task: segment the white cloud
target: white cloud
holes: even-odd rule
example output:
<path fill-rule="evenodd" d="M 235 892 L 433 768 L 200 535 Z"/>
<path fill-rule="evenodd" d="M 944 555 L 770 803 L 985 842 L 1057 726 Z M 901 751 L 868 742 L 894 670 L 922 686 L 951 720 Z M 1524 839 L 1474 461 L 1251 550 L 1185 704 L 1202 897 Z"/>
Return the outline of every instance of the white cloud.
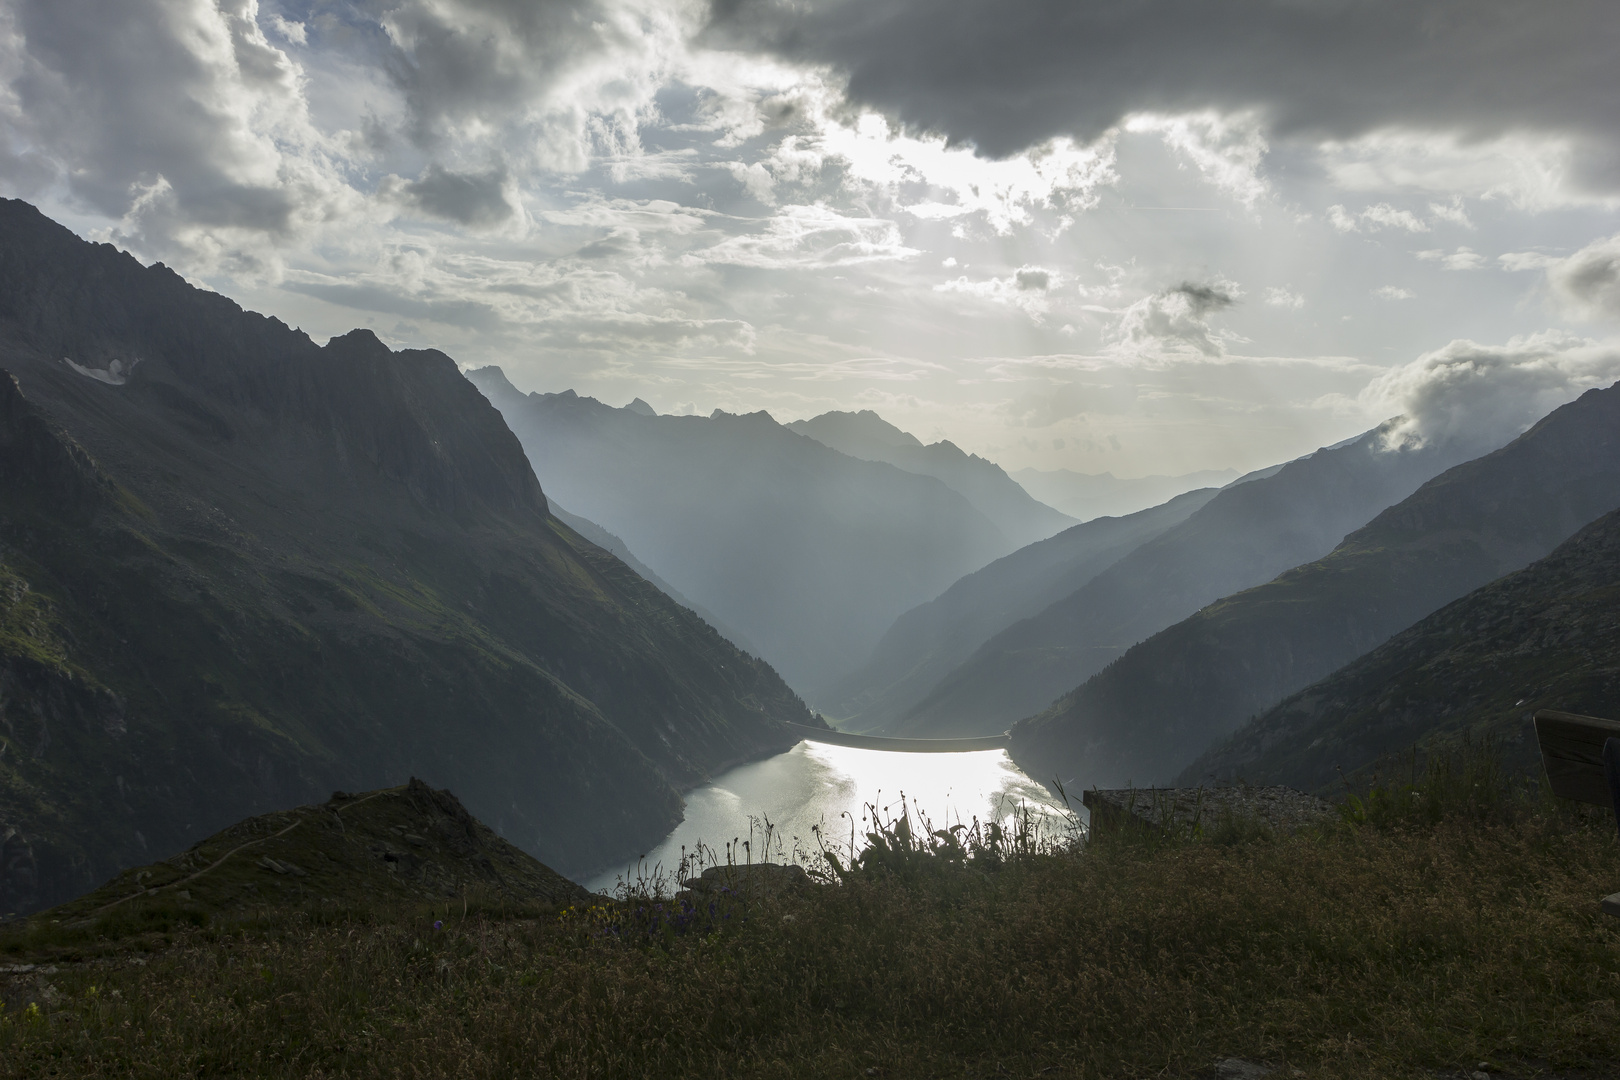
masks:
<path fill-rule="evenodd" d="M 1287 309 L 1298 309 L 1303 307 L 1305 303 L 1305 298 L 1285 287 L 1271 287 L 1266 289 L 1263 295 L 1263 302 L 1269 306 Z"/>
<path fill-rule="evenodd" d="M 1405 300 L 1414 298 L 1416 294 L 1406 288 L 1390 285 L 1385 285 L 1372 290 L 1372 295 L 1380 299 L 1395 301 Z"/>
<path fill-rule="evenodd" d="M 292 44 L 301 45 L 308 45 L 307 28 L 304 23 L 289 20 L 278 14 L 272 14 L 263 20 L 281 37 Z"/>
<path fill-rule="evenodd" d="M 690 253 L 683 260 L 690 265 L 709 263 L 768 269 L 798 269 L 850 266 L 864 263 L 910 259 L 922 253 L 906 245 L 895 223 L 882 218 L 848 216 L 825 204 L 784 206 L 770 218 L 761 232 L 730 237 L 709 248 Z"/>
<path fill-rule="evenodd" d="M 1393 228 L 1415 233 L 1430 232 L 1430 226 L 1410 211 L 1399 209 L 1387 203 L 1379 203 L 1367 207 L 1358 213 L 1352 214 L 1340 203 L 1328 207 L 1329 222 L 1338 232 L 1372 231 L 1385 228 Z"/>
<path fill-rule="evenodd" d="M 1548 267 L 1548 280 L 1554 293 L 1571 312 L 1582 318 L 1620 318 L 1620 234 L 1593 242 L 1567 258 Z"/>
<path fill-rule="evenodd" d="M 1504 270 L 1515 272 L 1545 269 L 1562 261 L 1559 257 L 1536 252 L 1503 253 L 1498 259 Z"/>
<path fill-rule="evenodd" d="M 1387 435 L 1391 446 L 1408 442 L 1453 441 L 1485 448 L 1504 444 L 1552 409 L 1591 388 L 1608 384 L 1620 376 L 1620 342 L 1587 340 L 1552 331 L 1511 339 L 1504 345 L 1486 345 L 1459 339 L 1373 379 L 1359 397 L 1366 408 L 1402 418 Z"/>
<path fill-rule="evenodd" d="M 1613 196 L 1590 190 L 1576 179 L 1584 146 L 1572 136 L 1561 134 L 1539 136 L 1517 133 L 1486 140 L 1471 139 L 1455 132 L 1385 129 L 1348 141 L 1331 141 L 1320 145 L 1319 156 L 1335 186 L 1346 190 L 1383 193 L 1409 192 L 1436 195 L 1455 201 L 1464 197 L 1501 200 L 1526 210 L 1609 203 Z M 1431 206 L 1432 213 L 1460 224 L 1450 213 Z"/>
<path fill-rule="evenodd" d="M 1189 282 L 1150 295 L 1129 306 L 1121 315 L 1117 331 L 1116 354 L 1152 360 L 1174 355 L 1196 355 L 1213 358 L 1223 355 L 1228 335 L 1210 326 L 1209 317 L 1233 306 L 1242 293 L 1234 283 L 1222 279 L 1204 284 Z"/>
<path fill-rule="evenodd" d="M 1050 269 L 1027 265 L 1017 269 L 1005 277 L 994 277 L 980 281 L 972 281 L 964 275 L 933 286 L 935 292 L 964 294 L 993 302 L 1017 307 L 1039 323 L 1049 308 L 1049 291 L 1062 283 L 1061 275 Z"/>
<path fill-rule="evenodd" d="M 1463 271 L 1482 269 L 1487 263 L 1486 257 L 1465 246 L 1460 246 L 1454 252 L 1448 253 L 1442 249 L 1420 251 L 1415 254 L 1421 260 L 1438 262 L 1444 270 Z"/>
<path fill-rule="evenodd" d="M 1260 167 L 1268 148 L 1259 118 L 1251 112 L 1227 117 L 1213 111 L 1179 115 L 1139 114 L 1127 117 L 1121 126 L 1125 131 L 1135 133 L 1151 132 L 1160 136 L 1167 145 L 1187 156 L 1210 183 L 1250 208 L 1269 191 L 1260 174 Z"/>

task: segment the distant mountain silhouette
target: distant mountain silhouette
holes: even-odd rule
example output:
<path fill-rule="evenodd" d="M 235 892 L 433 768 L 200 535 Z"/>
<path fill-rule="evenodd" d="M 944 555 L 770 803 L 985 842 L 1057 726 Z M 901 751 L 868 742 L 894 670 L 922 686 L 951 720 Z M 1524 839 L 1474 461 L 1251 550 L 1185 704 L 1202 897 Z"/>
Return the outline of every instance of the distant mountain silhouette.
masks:
<path fill-rule="evenodd" d="M 1077 520 L 1034 499 L 997 464 L 964 452 L 947 440 L 927 445 L 868 410 L 857 412 L 827 412 L 811 419 L 792 422 L 785 426 L 855 458 L 885 462 L 914 473 L 935 477 L 960 494 L 992 521 L 1014 545 L 1019 547 L 1048 538 Z"/>
<path fill-rule="evenodd" d="M 1202 488 L 1223 486 L 1238 478 L 1239 474 L 1235 469 L 1207 470 L 1174 476 L 1158 475 L 1120 479 L 1110 473 L 1090 474 L 1063 469 L 1046 471 L 1025 467 L 1010 476 L 1035 498 L 1080 521 L 1106 516 L 1123 516 L 1158 505 L 1182 493 Z"/>
<path fill-rule="evenodd" d="M 567 525 L 580 536 L 613 555 L 677 603 L 696 614 L 734 645 L 753 656 L 759 656 L 759 650 L 748 641 L 747 636 L 729 626 L 711 612 L 687 598 L 638 559 L 623 540 L 590 520 L 569 512 L 552 500 L 549 507 L 553 516 Z"/>
<path fill-rule="evenodd" d="M 826 711 L 848 730 L 876 730 L 894 723 L 985 641 L 1008 626 L 1043 610 L 1056 598 L 1070 594 L 1138 546 L 1185 520 L 1217 494 L 1214 488 L 1182 494 L 1164 505 L 1125 517 L 1095 519 L 1028 546 L 960 579 L 940 596 L 901 615 L 881 640 L 867 663 L 823 695 Z"/>
<path fill-rule="evenodd" d="M 1348 536 L 1327 557 L 1289 570 L 1270 583 L 1229 596 L 1141 643 L 1040 715 L 1015 729 L 1014 753 L 1041 775 L 1082 776 L 1084 783 L 1165 782 L 1206 746 L 1285 696 L 1322 678 L 1448 602 L 1547 553 L 1588 522 L 1620 505 L 1620 390 L 1619 386 L 1593 391 L 1556 410 L 1504 448 L 1450 469 Z"/>
<path fill-rule="evenodd" d="M 1075 592 L 991 638 L 888 730 L 898 734 L 943 736 L 993 733 L 1037 712 L 1123 654 L 1130 647 L 1217 599 L 1268 580 L 1284 570 L 1327 554 L 1347 534 L 1469 452 L 1455 446 L 1385 450 L 1382 428 L 1230 485 L 1182 523 L 1136 548 Z"/>
<path fill-rule="evenodd" d="M 317 346 L 306 336 L 111 248 L 82 241 L 23 202 L 0 203 L 0 744 L 0 891 L 19 911 L 67 899 L 123 869 L 174 853 L 242 817 L 420 777 L 451 787 L 495 830 L 558 868 L 581 874 L 648 848 L 681 819 L 681 792 L 731 763 L 791 746 L 781 721 L 816 722 L 778 676 L 553 516 L 517 439 L 447 355 L 391 351 L 366 330 Z"/>
<path fill-rule="evenodd" d="M 1311 790 L 1338 786 L 1341 772 L 1351 777 L 1382 765 L 1387 777 L 1411 748 L 1447 750 L 1466 737 L 1478 745 L 1488 740 L 1517 768 L 1531 773 L 1539 762 L 1529 719 L 1542 707 L 1616 718 L 1620 713 L 1620 515 L 1619 510 L 1596 520 L 1539 561 L 1482 587 L 1435 612 L 1358 659 L 1271 708 L 1186 767 L 1183 781 L 1238 777 L 1257 783 L 1283 783 Z"/>
<path fill-rule="evenodd" d="M 501 411 L 524 445 L 543 484 L 561 503 L 621 537 L 662 579 L 756 644 L 764 657 L 809 698 L 860 662 L 897 616 L 1013 548 L 1004 534 L 965 498 L 940 481 L 884 463 L 853 458 L 776 423 L 769 415 L 661 416 L 615 408 L 571 392 L 526 395 L 513 388 L 498 368 L 482 368 L 467 375 Z"/>

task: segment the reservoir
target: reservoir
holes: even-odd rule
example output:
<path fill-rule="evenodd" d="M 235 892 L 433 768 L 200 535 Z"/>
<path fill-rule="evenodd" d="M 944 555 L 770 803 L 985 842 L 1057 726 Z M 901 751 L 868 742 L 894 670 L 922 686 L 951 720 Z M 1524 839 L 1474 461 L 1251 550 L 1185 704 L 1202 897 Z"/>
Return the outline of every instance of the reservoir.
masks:
<path fill-rule="evenodd" d="M 650 874 L 656 866 L 672 874 L 680 863 L 683 846 L 688 853 L 703 845 L 724 862 L 731 844 L 736 862 L 761 861 L 766 821 L 773 827 L 770 861 L 787 861 L 796 845 L 809 852 L 817 849 L 812 827 L 819 824 L 830 845 L 848 848 L 853 822 L 856 847 L 863 847 L 872 806 L 886 819 L 900 816 L 902 792 L 906 806 L 927 816 L 935 829 L 994 820 L 1005 822 L 1023 804 L 1050 809 L 1053 797 L 1022 772 L 1001 749 L 954 753 L 909 753 L 803 741 L 785 753 L 734 768 L 687 795 L 684 821 L 641 862 L 642 873 Z M 628 875 L 633 881 L 637 868 L 628 865 L 583 882 L 590 890 L 609 892 Z"/>

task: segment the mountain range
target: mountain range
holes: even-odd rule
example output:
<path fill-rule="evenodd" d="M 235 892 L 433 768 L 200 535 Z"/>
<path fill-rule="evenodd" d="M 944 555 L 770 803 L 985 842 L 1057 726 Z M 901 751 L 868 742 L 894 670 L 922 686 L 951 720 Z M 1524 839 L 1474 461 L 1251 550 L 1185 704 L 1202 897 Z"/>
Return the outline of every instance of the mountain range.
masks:
<path fill-rule="evenodd" d="M 22 908 L 50 905 L 96 885 L 118 870 L 175 852 L 242 817 L 419 776 L 453 790 L 500 834 L 564 872 L 580 874 L 646 849 L 681 819 L 681 792 L 730 764 L 791 746 L 781 722 L 817 722 L 776 673 L 553 516 L 518 439 L 443 353 L 390 350 L 365 330 L 316 346 L 307 336 L 112 248 L 82 241 L 23 202 L 0 201 L 0 613 L 0 888 Z"/>
<path fill-rule="evenodd" d="M 1186 767 L 1180 783 L 1240 777 L 1254 783 L 1282 783 L 1310 789 L 1337 787 L 1342 779 L 1382 768 L 1395 773 L 1410 750 L 1443 752 L 1464 740 L 1495 746 L 1510 767 L 1531 773 L 1539 759 L 1530 720 L 1542 708 L 1611 717 L 1620 716 L 1620 511 L 1613 511 L 1588 525 L 1545 557 L 1438 610 L 1329 676 L 1269 709 Z"/>
<path fill-rule="evenodd" d="M 1070 594 L 1137 547 L 1187 519 L 1217 494 L 1214 488 L 1185 493 L 1162 505 L 1121 518 L 1098 518 L 1029 545 L 959 580 L 939 596 L 902 614 L 879 641 L 868 663 L 823 694 L 824 707 L 847 730 L 863 731 L 885 728 L 901 717 L 982 644 L 1007 626 L 1041 612 L 1054 598 Z"/>
<path fill-rule="evenodd" d="M 1348 663 L 1446 603 L 1545 555 L 1585 524 L 1620 505 L 1620 391 L 1620 385 L 1592 391 L 1553 412 L 1505 447 L 1447 470 L 1349 536 L 1324 558 L 1290 569 L 1265 585 L 1230 595 L 1137 645 L 1042 713 L 1014 728 L 1014 755 L 1037 775 L 1075 776 L 1083 771 L 1087 783 L 1164 782 L 1185 766 L 1197 750 L 1225 736 L 1258 712 Z"/>
<path fill-rule="evenodd" d="M 1003 531 L 963 496 L 941 481 L 882 462 L 854 458 L 777 423 L 767 413 L 673 416 L 611 406 L 571 392 L 522 394 L 494 367 L 467 374 L 501 412 L 526 449 L 543 485 L 564 505 L 615 534 L 675 589 L 745 636 L 785 678 L 809 698 L 863 661 L 894 618 L 1013 548 Z"/>
<path fill-rule="evenodd" d="M 869 410 L 855 412 L 830 411 L 810 419 L 792 422 L 784 426 L 854 458 L 888 463 L 912 473 L 934 477 L 962 495 L 1001 530 L 1013 545 L 1021 547 L 1047 538 L 1077 521 L 1034 498 L 999 466 L 979 456 L 966 453 L 947 440 L 927 445 Z"/>
<path fill-rule="evenodd" d="M 1129 647 L 1224 596 L 1263 583 L 1284 570 L 1326 555 L 1349 532 L 1471 452 L 1456 444 L 1388 447 L 1384 427 L 1230 484 L 1182 522 L 1134 549 L 1076 590 L 993 636 L 884 731 L 915 736 L 993 735 L 1038 712 L 1122 655 Z"/>
<path fill-rule="evenodd" d="M 1080 521 L 1106 516 L 1125 516 L 1163 503 L 1185 492 L 1203 488 L 1226 486 L 1241 475 L 1235 469 L 1205 470 L 1175 476 L 1154 475 L 1132 478 L 1117 478 L 1110 473 L 1090 474 L 1063 469 L 1047 470 L 1024 468 L 1010 475 L 1032 497 Z"/>

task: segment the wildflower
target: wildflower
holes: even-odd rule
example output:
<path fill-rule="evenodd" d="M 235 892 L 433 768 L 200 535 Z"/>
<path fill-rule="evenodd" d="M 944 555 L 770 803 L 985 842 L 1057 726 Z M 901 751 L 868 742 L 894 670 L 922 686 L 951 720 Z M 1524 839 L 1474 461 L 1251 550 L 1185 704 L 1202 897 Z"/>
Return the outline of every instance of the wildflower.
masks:
<path fill-rule="evenodd" d="M 443 929 L 443 924 L 442 920 L 436 920 L 433 925 L 433 929 L 437 931 Z"/>

